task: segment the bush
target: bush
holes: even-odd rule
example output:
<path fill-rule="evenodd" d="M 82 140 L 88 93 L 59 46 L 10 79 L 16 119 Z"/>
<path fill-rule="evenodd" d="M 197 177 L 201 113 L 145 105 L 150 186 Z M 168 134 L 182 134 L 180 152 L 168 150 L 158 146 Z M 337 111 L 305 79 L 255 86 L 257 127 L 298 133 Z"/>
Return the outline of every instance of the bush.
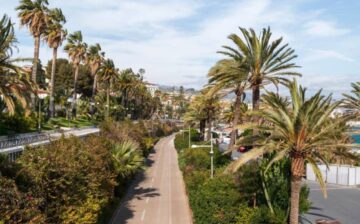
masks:
<path fill-rule="evenodd" d="M 189 188 L 189 193 L 190 203 L 194 216 L 195 223 L 200 224 L 223 224 L 236 223 L 236 218 L 238 214 L 238 206 L 241 202 L 241 196 L 238 191 L 236 187 L 235 183 L 232 177 L 225 175 L 220 175 L 222 176 L 217 176 L 212 179 L 208 179 L 204 184 L 198 186 L 198 188 Z"/>
<path fill-rule="evenodd" d="M 35 149 L 30 149 L 25 151 L 18 161 L 33 180 L 34 184 L 31 189 L 42 199 L 43 203 L 41 207 L 47 223 L 96 223 L 102 208 L 113 198 L 114 188 L 116 184 L 114 171 L 112 167 L 112 162 L 108 143 L 99 137 L 90 137 L 84 142 L 74 137 L 69 139 L 61 139 L 48 145 Z"/>
<path fill-rule="evenodd" d="M 285 224 L 287 221 L 286 212 L 285 212 L 281 210 L 275 210 L 275 214 L 272 214 L 269 209 L 269 208 L 265 206 L 261 206 L 261 207 L 256 208 L 250 219 L 250 220 L 249 224 Z"/>
<path fill-rule="evenodd" d="M 12 134 L 29 132 L 30 131 L 36 127 L 37 121 L 36 117 L 34 117 L 34 115 L 27 117 L 21 114 L 15 114 L 14 116 L 4 115 L 0 118 L 0 128 L 2 129 L 1 134 Z"/>

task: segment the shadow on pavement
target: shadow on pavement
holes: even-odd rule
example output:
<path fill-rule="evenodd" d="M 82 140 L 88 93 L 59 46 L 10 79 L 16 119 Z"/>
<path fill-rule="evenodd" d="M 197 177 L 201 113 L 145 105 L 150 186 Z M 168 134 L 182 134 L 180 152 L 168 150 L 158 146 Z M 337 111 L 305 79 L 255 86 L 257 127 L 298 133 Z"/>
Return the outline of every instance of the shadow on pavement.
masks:
<path fill-rule="evenodd" d="M 309 215 L 313 217 L 315 217 L 315 219 L 319 219 L 324 218 L 331 220 L 335 220 L 335 218 L 333 217 L 322 214 L 323 210 L 322 208 L 314 207 L 310 207 L 309 212 L 307 212 L 307 215 Z M 309 223 L 313 223 L 312 221 L 307 218 L 303 216 L 301 216 L 300 219 L 300 223 L 304 223 L 302 224 Z"/>
<path fill-rule="evenodd" d="M 156 197 L 160 196 L 157 188 L 146 188 L 139 186 L 146 178 L 145 169 L 136 176 L 133 182 L 130 186 L 125 196 L 121 201 L 119 206 L 114 215 L 110 223 L 115 224 L 126 224 L 129 220 L 133 218 L 135 212 L 130 204 L 132 200 L 144 200 L 148 197 Z M 147 168 L 153 166 L 154 160 L 150 158 L 156 153 L 153 149 L 145 162 Z"/>

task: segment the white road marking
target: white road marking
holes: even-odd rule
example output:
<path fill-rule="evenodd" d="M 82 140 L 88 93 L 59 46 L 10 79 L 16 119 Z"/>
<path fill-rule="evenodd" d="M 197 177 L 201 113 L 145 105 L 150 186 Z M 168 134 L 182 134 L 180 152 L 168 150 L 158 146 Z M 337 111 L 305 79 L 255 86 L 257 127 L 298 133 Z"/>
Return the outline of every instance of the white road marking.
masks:
<path fill-rule="evenodd" d="M 172 205 L 171 200 L 171 150 L 170 152 L 171 148 L 172 147 L 168 147 L 169 161 L 169 167 L 168 165 L 169 169 L 169 203 L 170 201 L 169 206 L 169 224 L 172 224 L 172 208 L 171 203 Z"/>
<path fill-rule="evenodd" d="M 145 217 L 146 210 L 143 210 L 141 218 L 142 223 L 144 221 L 144 217 Z"/>
<path fill-rule="evenodd" d="M 146 200 L 146 204 L 148 204 L 149 200 L 149 196 Z"/>

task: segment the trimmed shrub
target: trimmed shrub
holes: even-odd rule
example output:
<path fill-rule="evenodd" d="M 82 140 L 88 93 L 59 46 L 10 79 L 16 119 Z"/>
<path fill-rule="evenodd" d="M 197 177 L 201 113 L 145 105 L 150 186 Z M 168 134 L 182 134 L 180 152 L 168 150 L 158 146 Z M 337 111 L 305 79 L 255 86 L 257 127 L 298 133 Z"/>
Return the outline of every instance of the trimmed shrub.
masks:
<path fill-rule="evenodd" d="M 236 223 L 236 218 L 238 214 L 238 206 L 241 202 L 241 196 L 237 189 L 234 181 L 232 177 L 225 175 L 220 175 L 222 176 L 217 176 L 212 179 L 208 179 L 203 185 L 199 185 L 197 189 L 193 187 L 189 189 L 190 204 L 193 211 L 195 223 L 200 224 L 223 224 Z"/>

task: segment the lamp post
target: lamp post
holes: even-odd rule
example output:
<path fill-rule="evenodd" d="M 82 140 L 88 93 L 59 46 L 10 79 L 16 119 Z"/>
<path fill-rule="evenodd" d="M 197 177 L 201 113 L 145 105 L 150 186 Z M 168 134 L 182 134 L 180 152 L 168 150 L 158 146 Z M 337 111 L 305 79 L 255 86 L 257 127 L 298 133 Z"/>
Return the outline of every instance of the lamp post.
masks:
<path fill-rule="evenodd" d="M 188 136 L 189 140 L 188 138 L 189 142 L 188 140 L 189 143 L 188 146 L 190 149 L 191 145 L 191 127 L 189 124 L 189 132 Z"/>
<path fill-rule="evenodd" d="M 210 148 L 211 165 L 211 178 L 213 178 L 214 174 L 214 158 L 213 143 L 213 139 L 212 137 L 213 135 L 211 131 L 210 145 L 191 145 L 191 148 Z M 189 143 L 190 145 L 190 140 Z"/>
<path fill-rule="evenodd" d="M 38 111 L 38 132 L 41 132 L 41 100 L 45 99 L 47 95 L 46 93 L 38 93 L 39 106 Z"/>

